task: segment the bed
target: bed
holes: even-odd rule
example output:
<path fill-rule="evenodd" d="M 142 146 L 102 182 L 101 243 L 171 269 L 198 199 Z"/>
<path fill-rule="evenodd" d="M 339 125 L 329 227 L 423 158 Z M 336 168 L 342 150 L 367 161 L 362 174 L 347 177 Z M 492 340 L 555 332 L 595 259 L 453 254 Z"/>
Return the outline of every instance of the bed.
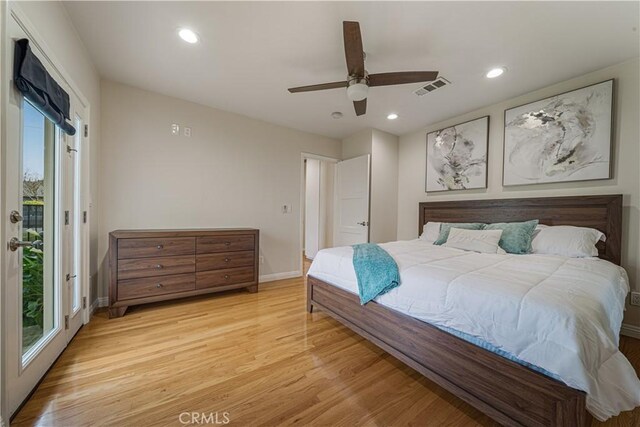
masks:
<path fill-rule="evenodd" d="M 560 381 L 552 373 L 496 353 L 496 349 L 486 347 L 441 325 L 437 327 L 406 313 L 409 309 L 392 309 L 394 292 L 389 292 L 386 303 L 372 302 L 362 306 L 357 295 L 336 273 L 332 276 L 329 267 L 322 269 L 322 263 L 348 269 L 348 255 L 339 253 L 349 248 L 337 248 L 316 259 L 309 272 L 307 305 L 310 313 L 315 308 L 321 309 L 354 331 L 396 357 L 422 374 L 504 425 L 524 425 L 529 426 L 550 425 L 577 426 L 590 425 L 592 417 L 587 410 L 587 394 Z M 591 261 L 600 270 L 612 276 L 620 263 L 622 195 L 435 202 L 419 203 L 419 233 L 426 222 L 503 222 L 539 219 L 543 225 L 573 225 L 595 228 L 606 234 L 607 240 L 598 244 L 599 258 L 611 262 Z M 397 242 L 387 247 L 400 259 L 401 275 L 403 266 L 417 256 L 413 251 L 423 257 L 449 256 L 457 260 L 474 259 L 451 252 L 420 247 L 420 242 Z M 566 270 L 566 274 L 573 274 L 571 268 L 578 268 L 571 262 L 559 261 L 553 272 Z M 623 306 L 610 316 L 619 329 Z M 510 256 L 516 270 L 523 259 Z M 608 338 L 617 345 L 617 336 Z M 483 262 L 494 262 L 489 258 L 483 258 Z M 403 277 L 403 282 L 410 282 L 409 277 Z M 638 381 L 633 372 L 631 381 Z M 334 262 L 328 256 L 332 254 L 336 257 Z"/>

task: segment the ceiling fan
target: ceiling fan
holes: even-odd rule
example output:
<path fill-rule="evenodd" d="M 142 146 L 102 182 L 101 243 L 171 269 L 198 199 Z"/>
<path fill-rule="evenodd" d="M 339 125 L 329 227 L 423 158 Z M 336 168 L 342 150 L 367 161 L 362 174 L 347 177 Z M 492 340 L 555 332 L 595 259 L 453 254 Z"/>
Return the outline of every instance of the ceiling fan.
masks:
<path fill-rule="evenodd" d="M 347 97 L 353 101 L 356 115 L 360 116 L 365 114 L 369 87 L 405 84 L 435 80 L 438 75 L 438 71 L 417 71 L 370 74 L 365 70 L 365 54 L 363 50 L 362 41 L 359 23 L 351 21 L 343 21 L 343 28 L 344 44 L 348 75 L 348 80 L 342 81 L 298 87 L 288 89 L 290 93 L 304 92 L 347 87 Z"/>

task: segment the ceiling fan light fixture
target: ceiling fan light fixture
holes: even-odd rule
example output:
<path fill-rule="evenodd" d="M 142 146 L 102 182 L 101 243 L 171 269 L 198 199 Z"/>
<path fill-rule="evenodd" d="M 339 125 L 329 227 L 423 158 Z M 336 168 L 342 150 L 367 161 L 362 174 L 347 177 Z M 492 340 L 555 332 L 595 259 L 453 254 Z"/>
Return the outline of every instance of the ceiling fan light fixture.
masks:
<path fill-rule="evenodd" d="M 368 92 L 369 87 L 363 82 L 354 83 L 349 85 L 347 89 L 347 94 L 348 98 L 352 101 L 361 101 L 367 98 Z"/>
<path fill-rule="evenodd" d="M 504 67 L 497 67 L 493 68 L 486 73 L 486 77 L 491 79 L 494 78 L 501 76 L 506 70 L 506 68 Z"/>
<path fill-rule="evenodd" d="M 198 43 L 199 39 L 198 35 L 193 31 L 187 28 L 181 28 L 178 32 L 179 37 L 183 40 L 188 43 L 193 44 Z"/>
<path fill-rule="evenodd" d="M 390 120 L 394 120 L 398 118 L 398 114 L 394 113 L 391 113 L 387 115 L 387 119 Z"/>

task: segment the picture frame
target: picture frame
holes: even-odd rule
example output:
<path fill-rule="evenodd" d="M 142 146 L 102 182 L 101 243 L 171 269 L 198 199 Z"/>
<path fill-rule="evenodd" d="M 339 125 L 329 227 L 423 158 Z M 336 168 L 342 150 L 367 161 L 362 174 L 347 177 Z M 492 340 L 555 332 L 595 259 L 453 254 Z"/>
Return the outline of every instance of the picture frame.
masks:
<path fill-rule="evenodd" d="M 426 161 L 425 192 L 438 192 L 487 188 L 488 172 L 487 174 L 490 117 L 487 115 L 427 133 L 426 142 Z"/>
<path fill-rule="evenodd" d="M 503 171 L 503 186 L 510 186 L 609 179 L 612 177 L 612 161 L 614 97 L 615 83 L 613 79 L 603 81 L 505 110 L 504 116 Z"/>

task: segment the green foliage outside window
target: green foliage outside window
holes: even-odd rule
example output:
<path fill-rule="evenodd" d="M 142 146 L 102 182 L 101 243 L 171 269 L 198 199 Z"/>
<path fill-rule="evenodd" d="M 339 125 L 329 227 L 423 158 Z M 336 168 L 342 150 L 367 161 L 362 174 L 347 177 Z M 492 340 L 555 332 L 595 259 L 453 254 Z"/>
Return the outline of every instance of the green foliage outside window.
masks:
<path fill-rule="evenodd" d="M 44 255 L 42 250 L 34 247 L 25 247 L 23 250 L 23 327 L 33 326 L 37 325 L 43 328 L 43 314 L 44 310 L 43 306 L 44 284 Z M 31 241 L 36 240 L 40 240 L 40 235 L 33 230 L 26 230 L 25 234 L 29 236 Z"/>

